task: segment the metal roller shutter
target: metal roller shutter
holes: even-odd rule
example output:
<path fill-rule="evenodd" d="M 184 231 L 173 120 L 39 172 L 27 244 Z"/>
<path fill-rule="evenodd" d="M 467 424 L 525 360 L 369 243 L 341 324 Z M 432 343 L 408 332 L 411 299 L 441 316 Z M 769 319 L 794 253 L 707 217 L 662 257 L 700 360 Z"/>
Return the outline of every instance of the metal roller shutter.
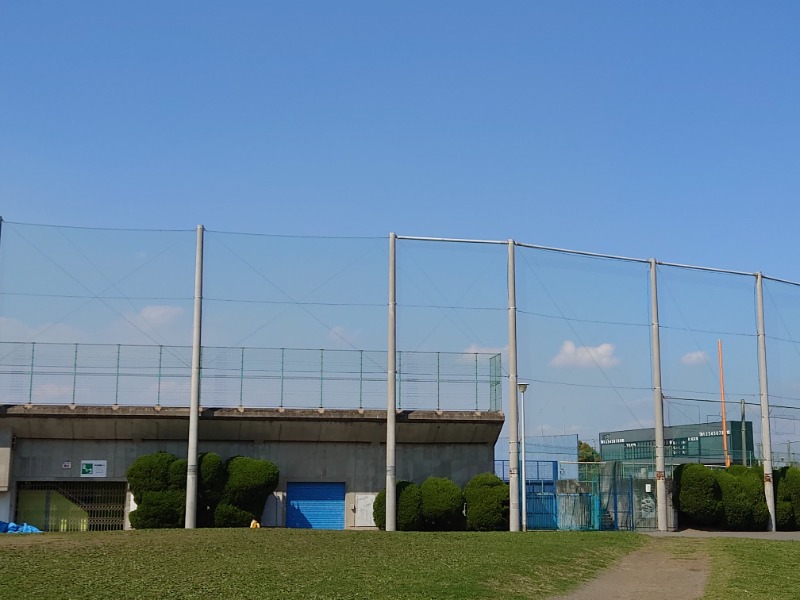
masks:
<path fill-rule="evenodd" d="M 287 482 L 286 526 L 290 528 L 335 529 L 344 529 L 345 504 L 345 483 L 311 483 Z"/>

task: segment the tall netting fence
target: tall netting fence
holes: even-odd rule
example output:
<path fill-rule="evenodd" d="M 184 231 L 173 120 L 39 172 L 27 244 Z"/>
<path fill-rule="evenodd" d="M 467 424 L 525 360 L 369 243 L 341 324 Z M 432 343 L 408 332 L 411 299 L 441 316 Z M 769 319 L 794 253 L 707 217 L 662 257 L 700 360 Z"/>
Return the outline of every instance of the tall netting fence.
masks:
<path fill-rule="evenodd" d="M 0 393 L 7 404 L 189 406 L 197 231 L 112 230 L 31 225 L 3 222 L 0 239 Z M 385 409 L 387 389 L 387 308 L 388 238 L 299 237 L 205 231 L 203 235 L 203 272 L 201 379 L 201 405 L 220 407 L 355 408 Z M 499 410 L 502 361 L 498 353 L 478 346 L 444 344 L 440 337 L 396 353 L 398 407 L 410 410 Z"/>
<path fill-rule="evenodd" d="M 508 351 L 507 244 L 434 240 L 406 237 L 397 239 L 396 262 L 397 317 L 398 377 L 398 403 L 404 408 L 417 405 L 427 397 L 437 397 L 445 385 L 458 397 L 467 402 L 466 408 L 478 411 L 503 411 L 503 386 L 507 384 L 506 356 Z M 445 370 L 451 375 L 442 377 Z"/>
<path fill-rule="evenodd" d="M 599 432 L 649 427 L 653 426 L 653 399 L 651 379 L 650 324 L 648 286 L 648 264 L 571 254 L 521 246 L 516 257 L 518 351 L 519 379 L 529 384 L 525 397 L 525 415 L 527 435 L 575 434 L 596 447 Z"/>

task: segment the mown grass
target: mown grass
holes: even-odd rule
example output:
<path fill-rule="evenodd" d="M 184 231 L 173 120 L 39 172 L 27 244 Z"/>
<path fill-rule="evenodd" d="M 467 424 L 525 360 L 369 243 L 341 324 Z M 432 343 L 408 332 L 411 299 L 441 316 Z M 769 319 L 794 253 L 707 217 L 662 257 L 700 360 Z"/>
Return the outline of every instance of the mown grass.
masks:
<path fill-rule="evenodd" d="M 794 572 L 796 565 L 800 564 L 800 541 L 773 541 L 754 539 L 722 538 L 704 540 L 711 562 L 711 571 L 704 598 L 711 600 L 728 600 L 732 598 L 750 598 L 784 600 L 796 600 L 800 595 L 800 590 L 797 586 Z"/>
<path fill-rule="evenodd" d="M 643 536 L 623 533 L 540 532 L 527 534 L 491 533 L 426 533 L 336 532 L 271 529 L 232 529 L 228 530 L 172 530 L 40 535 L 23 537 L 3 536 L 0 542 L 0 597 L 18 599 L 99 598 L 184 599 L 240 598 L 323 599 L 394 598 L 399 599 L 540 598 L 563 593 L 589 579 L 624 554 L 648 542 Z"/>

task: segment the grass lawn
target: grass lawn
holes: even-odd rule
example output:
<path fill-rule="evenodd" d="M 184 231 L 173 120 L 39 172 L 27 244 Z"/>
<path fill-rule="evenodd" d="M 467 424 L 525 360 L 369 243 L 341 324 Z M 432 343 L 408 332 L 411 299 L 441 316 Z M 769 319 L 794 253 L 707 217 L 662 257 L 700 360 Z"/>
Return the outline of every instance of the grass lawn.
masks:
<path fill-rule="evenodd" d="M 711 571 L 705 597 L 711 600 L 729 600 L 733 598 L 760 598 L 776 600 L 796 600 L 800 595 L 795 579 L 793 571 L 800 562 L 800 542 L 792 541 L 773 541 L 749 539 L 716 538 L 704 540 L 707 552 L 711 559 Z"/>
<path fill-rule="evenodd" d="M 426 599 L 511 598 L 542 598 L 569 590 L 588 579 L 622 555 L 647 543 L 647 539 L 636 534 L 591 532 L 483 533 L 403 533 L 258 529 L 201 529 L 0 536 L 0 597 L 9 599 L 104 598 L 178 599 L 193 598 L 369 599 L 392 598 Z"/>

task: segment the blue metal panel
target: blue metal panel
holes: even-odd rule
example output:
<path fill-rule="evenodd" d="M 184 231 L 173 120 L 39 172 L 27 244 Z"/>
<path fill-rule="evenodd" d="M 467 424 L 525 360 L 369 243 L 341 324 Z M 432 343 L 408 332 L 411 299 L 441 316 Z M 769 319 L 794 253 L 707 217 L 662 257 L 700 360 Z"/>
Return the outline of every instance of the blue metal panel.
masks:
<path fill-rule="evenodd" d="M 307 483 L 287 482 L 286 527 L 291 528 L 334 529 L 344 529 L 345 504 L 345 483 Z"/>

